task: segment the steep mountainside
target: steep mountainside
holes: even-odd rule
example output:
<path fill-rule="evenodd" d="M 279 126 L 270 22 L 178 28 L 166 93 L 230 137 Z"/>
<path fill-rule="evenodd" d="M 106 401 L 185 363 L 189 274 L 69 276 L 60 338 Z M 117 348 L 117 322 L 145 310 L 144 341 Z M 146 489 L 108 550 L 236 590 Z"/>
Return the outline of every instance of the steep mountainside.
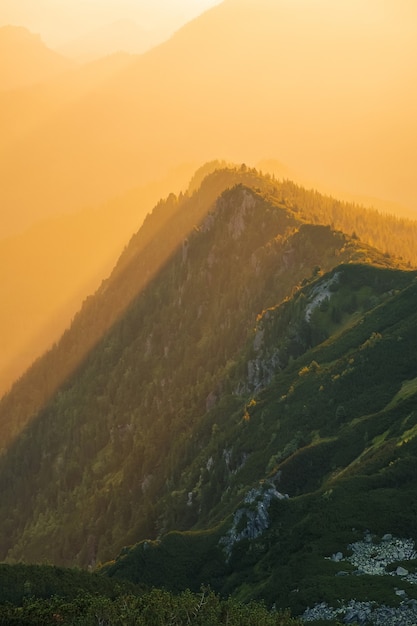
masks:
<path fill-rule="evenodd" d="M 241 599 L 264 598 L 269 605 L 290 606 L 296 614 L 323 601 L 327 602 L 308 613 L 311 619 L 345 617 L 364 625 L 371 615 L 377 624 L 414 623 L 417 594 L 416 536 L 417 389 L 416 326 L 417 274 L 353 264 L 343 265 L 307 284 L 283 304 L 267 309 L 258 319 L 246 359 L 246 402 L 224 395 L 196 426 L 193 436 L 194 457 L 181 473 L 160 509 L 174 527 L 187 527 L 194 514 L 195 532 L 172 532 L 122 552 L 116 562 L 105 567 L 107 574 L 178 590 L 185 587 L 197 588 L 202 580 L 225 593 L 232 592 Z M 303 352 L 303 346 L 318 344 Z"/>
<path fill-rule="evenodd" d="M 0 241 L 0 289 L 7 295 L 0 313 L 0 397 L 18 376 L 62 334 L 85 297 L 93 291 L 112 266 L 126 240 L 142 221 L 145 215 L 161 195 L 175 189 L 185 189 L 191 173 L 191 167 L 185 166 L 170 173 L 168 177 L 144 188 L 137 188 L 99 207 L 41 222 L 22 234 Z M 349 233 L 391 255 L 400 256 L 406 264 L 417 265 L 417 222 L 379 214 L 375 211 L 336 200 L 302 188 L 289 181 L 273 181 L 252 171 L 241 170 L 237 175 L 231 171 L 216 175 L 220 180 L 214 187 L 216 193 L 246 176 L 247 180 L 303 214 L 304 218 L 315 223 L 328 224 L 337 229 Z M 201 167 L 191 181 L 185 194 L 179 200 L 179 207 L 188 202 L 187 197 L 197 190 L 204 176 L 215 170 L 225 168 L 225 162 L 213 161 Z"/>
<path fill-rule="evenodd" d="M 416 272 L 358 239 L 317 221 L 332 207 L 334 219 L 342 219 L 347 206 L 287 183 L 279 183 L 244 167 L 215 170 L 200 183 L 203 171 L 192 182 L 189 194 L 161 201 L 123 252 L 111 276 L 84 304 L 60 342 L 31 368 L 0 403 L 0 428 L 4 447 L 0 461 L 0 549 L 3 560 L 92 566 L 113 558 L 124 545 L 140 542 L 104 568 L 105 574 L 177 590 L 208 584 L 223 594 L 234 593 L 244 601 L 256 596 L 299 613 L 320 599 L 362 598 L 369 588 L 360 590 L 351 562 L 343 557 L 348 545 L 361 539 L 366 529 L 380 537 L 388 533 L 401 538 L 415 538 L 415 497 L 417 356 Z M 387 574 L 372 582 L 374 596 L 395 605 L 397 578 Z M 403 562 L 413 551 L 398 549 L 390 562 Z M 412 580 L 403 580 L 406 595 L 417 598 Z"/>
<path fill-rule="evenodd" d="M 291 181 L 278 182 L 244 166 L 227 168 L 217 162 L 210 162 L 198 170 L 190 182 L 188 192 L 177 197 L 173 194 L 156 206 L 124 252 L 110 278 L 105 281 L 94 298 L 88 298 L 83 307 L 82 314 L 77 316 L 71 329 L 66 332 L 59 346 L 49 351 L 46 356 L 32 367 L 24 378 L 23 385 L 17 385 L 8 395 L 0 407 L 0 428 L 3 446 L 7 446 L 9 442 L 36 413 L 86 356 L 88 352 L 126 309 L 131 302 L 157 273 L 164 264 L 207 214 L 223 191 L 237 184 L 244 184 L 260 191 L 274 204 L 286 208 L 301 221 L 332 225 L 333 228 L 347 232 L 384 250 L 401 251 L 409 261 L 403 266 L 409 266 L 417 234 L 417 223 L 403 221 L 381 216 L 374 212 L 328 198 L 294 185 Z M 361 246 L 362 256 L 358 257 L 373 262 L 373 253 L 365 246 Z M 389 253 L 384 252 L 384 263 L 392 263 Z M 292 288 L 293 276 L 289 275 L 288 284 Z M 11 289 L 12 285 L 7 285 L 5 289 Z"/>
<path fill-rule="evenodd" d="M 296 316 L 279 341 L 281 345 L 261 366 L 247 348 L 257 316 L 290 296 L 301 283 L 346 262 L 367 262 L 389 268 L 391 259 L 330 227 L 306 223 L 301 211 L 273 197 L 274 183 L 245 170 L 221 170 L 208 177 L 194 195 L 179 201 L 173 196 L 157 207 L 127 248 L 109 280 L 85 304 L 57 346 L 36 363 L 4 399 L 0 407 L 2 436 L 5 448 L 1 461 L 2 555 L 8 558 L 86 565 L 112 557 L 123 544 L 175 528 L 189 528 L 204 521 L 197 506 L 184 506 L 183 482 L 201 445 L 199 429 L 216 435 L 216 428 L 203 416 L 217 405 L 224 421 L 240 410 L 248 395 L 273 377 L 273 373 L 327 337 L 327 327 L 313 332 L 308 318 L 299 326 Z M 410 274 L 400 272 L 395 280 L 366 285 L 369 300 L 409 279 Z M 211 516 L 223 482 L 216 477 L 206 504 Z M 241 465 L 247 454 L 243 449 L 231 463 Z M 343 318 L 343 310 L 333 315 L 336 328 Z M 358 298 L 351 311 L 368 305 Z M 263 181 L 270 194 L 254 187 Z M 241 183 L 219 194 L 233 180 Z"/>

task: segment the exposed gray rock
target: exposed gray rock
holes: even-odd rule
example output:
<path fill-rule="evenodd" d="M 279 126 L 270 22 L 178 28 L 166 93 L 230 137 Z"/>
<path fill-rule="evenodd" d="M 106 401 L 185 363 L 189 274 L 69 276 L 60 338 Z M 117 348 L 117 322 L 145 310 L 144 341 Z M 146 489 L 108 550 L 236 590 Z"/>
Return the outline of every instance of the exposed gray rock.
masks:
<path fill-rule="evenodd" d="M 336 608 L 330 606 L 323 602 L 312 608 L 308 608 L 302 616 L 303 621 L 308 622 L 320 620 L 328 621 L 337 619 L 345 624 L 354 624 L 363 625 L 368 624 L 376 626 L 415 626 L 417 623 L 417 612 L 415 604 L 403 603 L 398 607 L 391 607 L 384 605 L 379 606 L 373 602 L 359 602 L 355 600 L 351 600 Z"/>
<path fill-rule="evenodd" d="M 258 328 L 255 333 L 255 335 L 253 343 L 253 347 L 255 351 L 255 352 L 259 352 L 261 349 L 263 344 L 264 338 L 264 329 L 260 328 Z"/>
<path fill-rule="evenodd" d="M 343 618 L 343 622 L 347 624 L 360 624 L 358 625 L 366 624 L 370 619 L 372 611 L 372 604 L 368 602 L 361 602 L 351 601 L 346 608 L 345 614 Z"/>
<path fill-rule="evenodd" d="M 240 205 L 233 213 L 228 224 L 228 230 L 233 239 L 236 240 L 242 235 L 246 227 L 246 223 L 245 218 L 248 212 L 253 209 L 256 205 L 257 200 L 253 193 L 246 189 L 243 189 L 241 193 L 241 201 Z"/>
<path fill-rule="evenodd" d="M 324 300 L 331 298 L 331 287 L 339 282 L 340 278 L 340 272 L 336 272 L 333 276 L 326 281 L 322 280 L 312 289 L 309 297 L 309 301 L 305 311 L 305 321 L 310 322 L 314 310 L 320 306 Z"/>
<path fill-rule="evenodd" d="M 349 547 L 352 551 L 352 555 L 346 558 L 362 572 L 373 575 L 382 575 L 387 574 L 386 568 L 389 564 L 402 561 L 416 558 L 416 552 L 414 548 L 414 542 L 410 539 L 401 539 L 384 535 L 385 539 L 379 543 L 374 543 L 370 534 L 366 533 L 363 540 L 351 544 Z M 393 572 L 394 575 L 406 576 L 409 572 L 405 570 L 406 573 L 400 574 Z"/>
<path fill-rule="evenodd" d="M 391 607 L 373 602 L 359 602 L 353 599 L 347 602 L 342 601 L 337 608 L 332 607 L 323 602 L 307 609 L 301 617 L 306 622 L 320 620 L 328 621 L 336 619 L 346 624 L 385 626 L 417 626 L 417 601 L 408 599 L 406 590 L 395 588 L 395 592 L 402 600 L 399 607 Z M 401 581 L 406 580 L 411 583 L 417 584 L 417 574 L 409 572 L 406 568 L 399 566 L 392 573 L 386 570 L 387 565 L 400 561 L 416 559 L 416 553 L 413 540 L 397 538 L 388 533 L 383 536 L 380 543 L 375 543 L 370 531 L 366 531 L 363 540 L 350 544 L 351 555 L 345 558 L 340 551 L 327 558 L 336 562 L 349 561 L 358 568 L 350 574 L 355 575 L 371 574 L 376 575 L 389 575 L 401 577 Z M 348 572 L 340 571 L 336 576 L 349 575 Z"/>
<path fill-rule="evenodd" d="M 407 576 L 409 573 L 410 572 L 406 569 L 400 566 L 398 567 L 397 567 L 395 572 L 397 576 Z"/>
<path fill-rule="evenodd" d="M 246 391 L 254 391 L 258 392 L 269 384 L 273 377 L 282 366 L 280 358 L 280 353 L 278 349 L 274 348 L 263 353 L 257 358 L 248 361 L 247 369 L 248 370 Z M 261 344 L 256 344 L 255 349 L 261 354 Z"/>
<path fill-rule="evenodd" d="M 289 498 L 281 493 L 271 484 L 267 484 L 250 490 L 246 495 L 244 499 L 244 505 L 235 512 L 232 525 L 226 535 L 221 538 L 219 543 L 223 545 L 228 559 L 230 558 L 234 546 L 241 541 L 245 539 L 254 540 L 269 528 L 269 514 L 268 510 L 272 500 Z"/>

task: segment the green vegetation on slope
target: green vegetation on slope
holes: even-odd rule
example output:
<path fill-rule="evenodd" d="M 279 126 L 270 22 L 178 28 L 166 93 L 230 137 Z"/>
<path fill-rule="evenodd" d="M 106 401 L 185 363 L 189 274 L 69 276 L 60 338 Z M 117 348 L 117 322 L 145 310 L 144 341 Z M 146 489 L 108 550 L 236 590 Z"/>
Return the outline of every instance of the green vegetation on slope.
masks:
<path fill-rule="evenodd" d="M 343 329 L 293 360 L 244 405 L 229 407 L 229 420 L 220 419 L 226 403 L 206 415 L 196 439 L 204 444 L 193 464 L 182 476 L 183 514 L 190 513 L 184 496 L 191 493 L 193 505 L 203 511 L 206 526 L 224 519 L 214 534 L 189 537 L 196 546 L 190 551 L 196 555 L 210 536 L 211 544 L 204 548 L 208 562 L 217 562 L 213 550 L 219 550 L 231 526 L 231 518 L 223 518 L 238 508 L 257 479 L 266 488 L 269 484 L 290 497 L 273 501 L 270 508 L 270 525 L 258 538 L 237 540 L 228 561 L 223 551 L 223 568 L 217 566 L 215 575 L 199 564 L 205 558 L 194 558 L 190 577 L 184 584 L 193 585 L 202 580 L 225 593 L 234 592 L 241 600 L 264 598 L 269 605 L 288 606 L 297 613 L 323 599 L 331 603 L 344 598 L 370 599 L 395 606 L 399 601 L 395 593 L 396 580 L 391 577 L 368 577 L 366 585 L 356 576 L 334 576 L 346 566 L 324 560 L 359 538 L 368 529 L 380 536 L 390 532 L 398 536 L 415 538 L 417 438 L 417 415 L 414 395 L 404 397 L 392 406 L 391 400 L 416 370 L 417 284 L 413 275 L 360 266 L 339 266 L 331 273 L 304 287 L 294 298 L 264 314 L 263 326 L 265 337 L 274 332 L 289 306 L 294 306 L 291 319 L 296 322 L 295 309 L 300 317 L 314 298 L 319 284 L 325 284 L 338 272 L 340 289 L 361 289 L 360 275 L 367 276 L 369 286 L 374 285 L 373 306 L 358 297 L 356 310 L 343 313 L 354 321 L 341 323 Z M 172 577 L 167 573 L 164 584 L 175 590 L 177 574 L 187 561 L 182 534 L 168 534 L 146 554 L 146 563 L 140 557 L 145 551 L 143 543 L 125 553 L 105 568 L 108 575 L 152 582 L 153 563 L 159 563 L 168 548 L 176 564 Z M 417 589 L 404 581 L 409 598 L 417 598 Z M 317 325 L 329 309 L 316 310 Z M 339 291 L 333 291 L 339 303 L 344 302 Z M 297 302 L 304 293 L 304 310 Z M 175 505 L 173 500 L 167 500 L 166 510 Z M 265 341 L 265 356 L 271 345 L 270 341 Z M 392 292 L 393 281 L 401 289 Z M 221 483 L 220 493 L 215 491 L 215 485 Z"/>
<path fill-rule="evenodd" d="M 258 626 L 295 626 L 301 622 L 291 618 L 288 612 L 268 611 L 262 603 L 243 604 L 231 598 L 223 600 L 211 590 L 203 587 L 196 594 L 186 590 L 176 595 L 161 589 L 139 589 L 133 585 L 122 581 L 113 582 L 110 578 L 75 570 L 67 570 L 46 566 L 0 565 L 0 624 L 21 626 L 45 626 L 59 623 L 65 626 L 86 626 L 100 624 L 111 626 L 125 626 L 129 624 L 148 626 L 155 624 L 161 626 L 194 624 L 204 626 L 215 624 Z"/>
<path fill-rule="evenodd" d="M 225 596 L 232 593 L 244 602 L 254 598 L 298 613 L 319 597 L 333 601 L 342 586 L 324 557 L 349 544 L 368 528 L 376 533 L 393 532 L 401 536 L 414 536 L 416 415 L 412 382 L 416 376 L 417 276 L 365 243 L 322 224 L 311 224 L 297 203 L 276 196 L 287 188 L 244 168 L 214 172 L 193 195 L 161 201 L 125 250 L 112 275 L 86 303 L 58 345 L 33 366 L 0 405 L 0 419 L 5 448 L 0 459 L 0 549 L 3 560 L 90 566 L 109 560 L 102 573 L 177 592 L 189 588 L 195 594 L 203 583 Z M 392 584 L 383 577 L 375 586 L 375 595 L 392 595 Z M 357 583 L 348 577 L 345 588 L 354 595 Z"/>

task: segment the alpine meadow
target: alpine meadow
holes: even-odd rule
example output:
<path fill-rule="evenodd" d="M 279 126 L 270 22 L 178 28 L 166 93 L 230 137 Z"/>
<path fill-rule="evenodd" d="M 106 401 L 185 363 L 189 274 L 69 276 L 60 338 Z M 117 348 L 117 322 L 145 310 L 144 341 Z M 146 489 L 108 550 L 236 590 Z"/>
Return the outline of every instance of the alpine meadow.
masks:
<path fill-rule="evenodd" d="M 417 189 L 414 167 L 417 156 L 417 13 L 413 1 L 229 0 L 196 3 L 92 2 L 44 0 L 36 14 L 21 0 L 6 1 L 0 27 L 1 224 L 0 229 L 0 623 L 5 625 L 140 626 L 288 626 L 315 625 L 412 626 L 417 622 Z"/>

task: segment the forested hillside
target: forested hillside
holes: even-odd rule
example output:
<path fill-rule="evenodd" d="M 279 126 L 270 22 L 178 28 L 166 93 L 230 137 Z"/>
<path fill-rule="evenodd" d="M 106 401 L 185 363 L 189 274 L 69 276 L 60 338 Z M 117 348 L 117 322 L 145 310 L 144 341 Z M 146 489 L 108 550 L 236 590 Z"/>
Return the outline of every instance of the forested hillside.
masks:
<path fill-rule="evenodd" d="M 177 489 L 166 495 L 164 510 L 177 517 L 171 527 L 185 528 L 192 513 L 198 513 L 194 532 L 162 534 L 157 542 L 142 542 L 130 551 L 123 550 L 116 562 L 105 567 L 107 574 L 178 589 L 206 581 L 224 592 L 232 591 L 242 600 L 260 596 L 271 605 L 289 606 L 297 613 L 325 598 L 331 604 L 351 598 L 396 604 L 395 589 L 401 581 L 390 574 L 401 562 L 411 576 L 401 584 L 409 598 L 417 598 L 414 550 L 404 551 L 400 542 L 416 541 L 415 528 L 416 460 L 416 322 L 417 274 L 354 264 L 338 265 L 334 270 L 305 285 L 289 300 L 264 312 L 258 320 L 247 356 L 246 400 L 226 395 L 205 416 L 194 432 L 194 450 L 199 442 L 198 453 L 176 483 Z M 360 542 L 368 532 L 377 546 L 387 533 L 397 538 L 398 549 L 386 572 L 364 556 L 361 574 L 368 574 L 367 586 L 347 559 L 353 542 Z"/>
<path fill-rule="evenodd" d="M 104 567 L 103 574 L 179 591 L 207 584 L 221 594 L 233 593 L 243 600 L 262 597 L 270 604 L 300 613 L 320 596 L 329 601 L 356 596 L 355 577 L 345 577 L 346 594 L 341 597 L 335 566 L 324 559 L 369 531 L 413 538 L 415 442 L 416 344 L 416 272 L 408 269 L 412 259 L 394 259 L 395 247 L 381 252 L 358 237 L 360 209 L 242 167 L 197 173 L 186 194 L 161 201 L 130 241 L 111 275 L 86 302 L 59 343 L 27 372 L 0 404 L 0 423 L 4 449 L 0 461 L 0 547 L 3 560 L 93 567 L 113 559 L 125 545 L 140 542 Z M 368 212 L 374 238 L 391 225 L 376 213 Z M 375 592 L 395 599 L 393 579 L 382 578 Z M 402 235 L 400 230 L 392 229 L 392 247 Z M 406 593 L 415 595 L 410 582 Z"/>
<path fill-rule="evenodd" d="M 381 250 L 387 258 L 393 255 L 395 264 L 405 267 L 417 266 L 417 255 L 414 243 L 417 239 L 417 222 L 379 214 L 377 211 L 338 201 L 312 190 L 308 191 L 290 181 L 278 181 L 243 165 L 238 168 L 226 167 L 224 163 L 214 162 L 204 165 L 193 177 L 186 192 L 178 197 L 172 194 L 165 200 L 161 200 L 148 217 L 143 226 L 130 242 L 111 276 L 98 291 L 93 300 L 89 297 L 82 307 L 82 323 L 77 315 L 72 328 L 64 334 L 59 350 L 55 346 L 25 374 L 23 386 L 20 382 L 0 404 L 0 430 L 4 447 L 11 440 L 66 378 L 123 311 L 135 295 L 139 293 L 169 257 L 207 213 L 224 190 L 240 183 L 245 184 L 259 191 L 274 204 L 287 208 L 302 222 L 329 225 Z M 89 328 L 84 337 L 77 329 L 80 323 Z M 1 418 L 11 411 L 12 417 Z M 205 174 L 212 172 L 206 179 Z"/>

